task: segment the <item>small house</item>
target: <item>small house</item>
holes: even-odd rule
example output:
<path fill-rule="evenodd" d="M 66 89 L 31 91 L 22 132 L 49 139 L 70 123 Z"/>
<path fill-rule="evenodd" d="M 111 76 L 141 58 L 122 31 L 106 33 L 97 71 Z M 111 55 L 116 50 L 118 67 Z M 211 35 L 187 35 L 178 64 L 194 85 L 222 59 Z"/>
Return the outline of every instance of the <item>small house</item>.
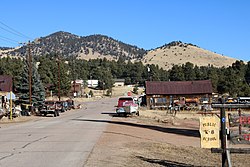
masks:
<path fill-rule="evenodd" d="M 125 84 L 125 79 L 115 79 L 114 82 L 114 86 L 117 87 L 124 86 Z"/>

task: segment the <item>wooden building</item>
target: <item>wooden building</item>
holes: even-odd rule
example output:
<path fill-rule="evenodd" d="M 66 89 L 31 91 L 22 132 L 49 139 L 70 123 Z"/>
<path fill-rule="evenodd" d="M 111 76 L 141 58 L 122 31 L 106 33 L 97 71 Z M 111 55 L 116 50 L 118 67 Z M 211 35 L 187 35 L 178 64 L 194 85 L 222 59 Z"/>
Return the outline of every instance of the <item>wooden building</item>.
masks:
<path fill-rule="evenodd" d="M 1 110 L 4 106 L 5 101 L 6 103 L 6 96 L 11 90 L 12 92 L 12 86 L 13 84 L 12 77 L 8 75 L 0 75 L 0 99 L 1 97 L 0 104 L 0 108 Z"/>
<path fill-rule="evenodd" d="M 187 103 L 192 103 L 196 105 L 201 104 L 207 104 L 211 102 L 212 94 L 212 84 L 210 80 L 200 80 L 198 81 L 170 81 L 166 82 L 160 81 L 146 81 L 146 95 L 147 107 L 151 109 L 158 108 L 167 108 L 176 104 L 184 106 Z"/>
<path fill-rule="evenodd" d="M 12 77 L 8 75 L 0 75 L 0 91 L 3 92 L 8 92 L 12 91 L 12 87 L 13 83 L 12 82 Z"/>

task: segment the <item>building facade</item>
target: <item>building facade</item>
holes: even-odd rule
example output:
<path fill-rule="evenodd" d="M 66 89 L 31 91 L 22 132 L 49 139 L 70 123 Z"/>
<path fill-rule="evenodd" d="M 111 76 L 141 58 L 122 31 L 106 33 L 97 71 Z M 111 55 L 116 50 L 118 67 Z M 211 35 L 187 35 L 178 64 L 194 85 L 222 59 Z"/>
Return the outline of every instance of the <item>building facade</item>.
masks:
<path fill-rule="evenodd" d="M 198 108 L 198 105 L 207 104 L 211 103 L 212 93 L 212 84 L 210 80 L 202 80 L 198 81 L 171 81 L 167 82 L 159 81 L 146 81 L 146 98 L 147 106 L 149 109 L 153 109 L 157 108 L 166 109 L 170 107 L 168 106 L 176 106 L 174 105 L 183 106 L 197 106 Z"/>

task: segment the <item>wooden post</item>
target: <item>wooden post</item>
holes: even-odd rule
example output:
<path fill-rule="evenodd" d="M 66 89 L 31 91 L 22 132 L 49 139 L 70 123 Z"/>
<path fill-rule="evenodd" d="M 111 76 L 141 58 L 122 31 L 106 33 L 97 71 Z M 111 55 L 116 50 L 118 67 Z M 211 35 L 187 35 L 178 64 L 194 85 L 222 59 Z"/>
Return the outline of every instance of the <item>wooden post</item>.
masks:
<path fill-rule="evenodd" d="M 240 120 L 239 124 L 239 135 L 243 134 L 242 133 L 242 125 Z M 239 118 L 240 119 L 241 119 L 241 109 L 238 110 Z"/>
<path fill-rule="evenodd" d="M 220 112 L 221 118 L 221 147 L 223 151 L 222 152 L 222 167 L 225 167 L 226 165 L 227 160 L 226 147 L 226 123 L 225 112 L 225 108 L 221 108 Z"/>
<path fill-rule="evenodd" d="M 58 58 L 58 63 L 57 61 L 58 65 L 58 96 L 59 102 L 61 98 L 60 97 L 60 81 L 61 83 L 60 78 L 60 58 Z M 58 57 L 59 57 L 59 56 L 58 55 Z"/>
<path fill-rule="evenodd" d="M 248 148 L 227 148 L 226 142 L 227 138 L 226 125 L 225 108 L 229 109 L 239 109 L 239 116 L 241 116 L 241 108 L 245 108 L 249 109 L 250 108 L 250 104 L 249 103 L 241 104 L 225 104 L 225 100 L 223 99 L 221 99 L 220 103 L 211 104 L 213 108 L 220 108 L 221 126 L 220 136 L 221 140 L 221 148 L 212 148 L 211 151 L 213 153 L 221 153 L 222 155 L 222 167 L 228 166 L 230 167 L 231 165 L 231 163 L 229 153 L 246 154 L 250 154 L 250 149 Z M 241 128 L 240 126 L 239 129 Z"/>
<path fill-rule="evenodd" d="M 28 58 L 29 72 L 29 102 L 31 106 L 32 103 L 32 59 L 31 55 L 30 42 L 28 44 L 28 55 L 29 53 Z"/>
<path fill-rule="evenodd" d="M 10 106 L 10 119 L 12 120 L 13 119 L 12 106 L 12 91 L 10 91 L 10 104 L 9 102 Z"/>

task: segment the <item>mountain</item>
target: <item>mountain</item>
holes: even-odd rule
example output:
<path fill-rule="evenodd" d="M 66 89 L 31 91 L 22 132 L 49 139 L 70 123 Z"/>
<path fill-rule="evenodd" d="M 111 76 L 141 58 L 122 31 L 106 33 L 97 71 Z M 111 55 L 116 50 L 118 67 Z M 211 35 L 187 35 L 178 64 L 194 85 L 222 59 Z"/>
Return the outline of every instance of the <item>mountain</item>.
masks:
<path fill-rule="evenodd" d="M 79 36 L 66 32 L 60 31 L 47 36 L 35 39 L 30 45 L 31 46 L 33 55 L 45 55 L 51 53 L 58 53 L 64 56 L 76 56 L 83 59 L 98 58 L 108 57 L 110 59 L 118 59 L 120 56 L 126 59 L 140 59 L 144 56 L 146 52 L 145 50 L 119 41 L 107 36 L 101 35 L 92 35 L 84 37 Z M 24 46 L 19 48 L 18 47 L 15 51 L 11 51 L 5 54 L 15 56 L 22 56 L 24 52 L 27 52 L 27 45 Z"/>
<path fill-rule="evenodd" d="M 175 41 L 152 50 L 145 50 L 136 46 L 130 45 L 114 39 L 110 37 L 102 35 L 79 36 L 66 32 L 60 31 L 44 37 L 41 37 L 36 39 L 30 43 L 30 47 L 33 55 L 45 55 L 51 53 L 58 53 L 61 55 L 66 57 L 71 56 L 75 56 L 80 59 L 90 59 L 103 58 L 105 57 L 109 60 L 116 60 L 120 57 L 133 61 L 141 61 L 145 64 L 156 64 L 165 69 L 170 69 L 173 65 L 178 64 L 180 65 L 189 62 L 199 66 L 205 66 L 212 65 L 216 67 L 228 66 L 237 60 L 201 48 L 195 45 L 181 42 L 182 41 Z M 5 56 L 23 56 L 27 54 L 27 44 L 22 47 L 12 48 L 0 48 L 0 57 Z"/>
<path fill-rule="evenodd" d="M 201 48 L 195 45 L 188 43 L 184 43 L 180 41 L 174 41 L 172 42 L 164 45 L 158 48 L 148 51 L 146 55 L 144 56 L 142 60 L 144 64 L 157 64 L 164 69 L 169 69 L 174 65 L 181 65 L 187 63 L 185 62 L 190 62 L 198 66 L 208 66 L 213 65 L 214 67 L 231 66 L 236 60 L 236 59 L 221 55 Z"/>

